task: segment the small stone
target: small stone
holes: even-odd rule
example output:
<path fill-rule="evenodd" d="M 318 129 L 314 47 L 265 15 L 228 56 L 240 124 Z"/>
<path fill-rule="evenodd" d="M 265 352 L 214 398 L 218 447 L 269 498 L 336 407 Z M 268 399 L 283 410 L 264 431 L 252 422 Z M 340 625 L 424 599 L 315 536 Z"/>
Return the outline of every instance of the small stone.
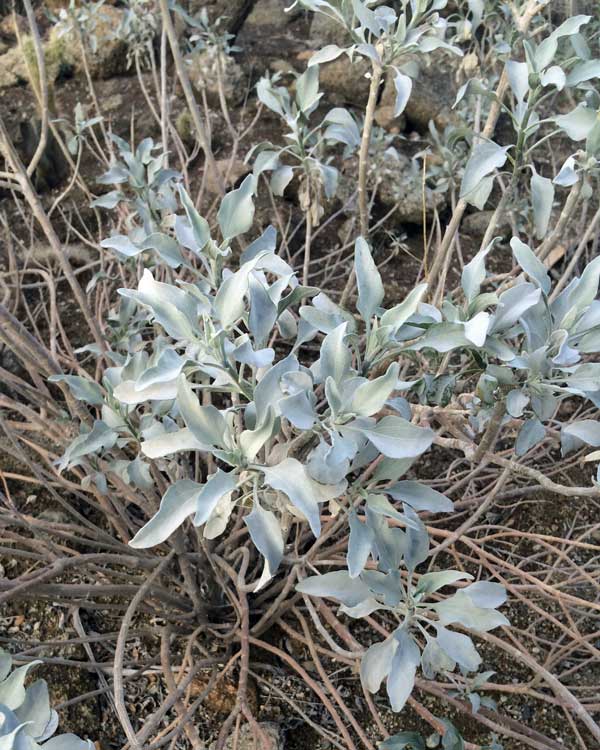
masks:
<path fill-rule="evenodd" d="M 277 0 L 260 0 L 260 2 L 255 2 L 250 13 L 247 17 L 244 23 L 244 33 L 260 33 L 265 29 L 276 27 L 279 31 L 291 22 L 293 16 L 284 10 L 288 7 L 288 3 Z"/>
<path fill-rule="evenodd" d="M 122 106 L 123 102 L 123 96 L 117 93 L 110 96 L 103 98 L 102 103 L 102 108 L 104 112 L 109 112 L 117 110 Z"/>
<path fill-rule="evenodd" d="M 229 159 L 222 159 L 215 162 L 217 169 L 225 187 L 229 188 L 235 185 L 239 179 L 249 173 L 250 169 L 247 163 L 240 160 L 236 160 L 231 164 Z M 220 189 L 210 168 L 206 174 L 205 189 L 210 193 L 215 195 L 220 193 Z"/>
<path fill-rule="evenodd" d="M 210 48 L 197 50 L 184 59 L 192 85 L 198 92 L 202 92 L 206 97 L 209 104 L 216 106 L 220 104 L 219 93 L 219 79 L 226 102 L 239 103 L 243 98 L 245 93 L 244 76 L 241 66 L 229 55 L 215 47 Z"/>
<path fill-rule="evenodd" d="M 404 129 L 405 123 L 405 119 L 401 114 L 398 118 L 394 115 L 395 107 L 391 105 L 385 105 L 377 108 L 375 112 L 375 122 L 381 127 L 393 133 L 399 133 Z"/>
<path fill-rule="evenodd" d="M 488 227 L 494 212 L 490 210 L 482 210 L 466 215 L 463 220 L 461 226 L 460 233 L 466 236 L 478 239 L 483 237 Z M 506 218 L 501 219 L 496 228 L 496 234 L 504 235 L 510 233 L 510 225 Z"/>
<path fill-rule="evenodd" d="M 117 36 L 117 32 L 123 21 L 125 10 L 105 4 L 96 12 L 94 34 L 96 42 L 94 51 L 86 50 L 86 54 L 91 76 L 96 79 L 105 79 L 127 72 L 127 45 L 125 41 Z M 62 48 L 61 64 L 74 68 L 76 74 L 84 73 L 84 61 L 75 31 L 66 31 L 60 23 L 52 27 L 47 45 Z"/>

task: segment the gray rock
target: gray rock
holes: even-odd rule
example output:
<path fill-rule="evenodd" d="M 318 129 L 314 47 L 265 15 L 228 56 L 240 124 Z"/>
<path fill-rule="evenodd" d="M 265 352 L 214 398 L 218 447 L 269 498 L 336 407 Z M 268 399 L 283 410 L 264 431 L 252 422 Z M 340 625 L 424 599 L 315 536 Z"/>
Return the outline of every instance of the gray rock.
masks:
<path fill-rule="evenodd" d="M 364 58 L 356 57 L 352 65 L 345 55 L 335 60 L 320 66 L 320 89 L 324 92 L 328 102 L 337 105 L 352 104 L 363 108 L 367 101 L 369 89 L 369 79 L 365 77 L 370 69 L 370 64 Z"/>
<path fill-rule="evenodd" d="M 399 152 L 394 157 L 389 153 L 382 152 L 372 156 L 371 166 L 368 181 L 370 191 L 377 185 L 377 201 L 387 209 L 399 204 L 390 221 L 400 224 L 422 224 L 423 216 L 423 199 L 422 174 L 418 163 Z M 356 188 L 356 177 L 358 169 L 357 160 L 347 162 L 339 181 L 337 199 L 345 205 Z M 445 195 L 425 187 L 425 209 L 427 217 L 431 217 L 435 210 L 442 211 L 447 204 Z M 349 211 L 355 211 L 355 207 L 350 207 Z"/>
<path fill-rule="evenodd" d="M 244 22 L 244 31 L 251 31 L 256 30 L 266 27 L 276 27 L 280 29 L 290 23 L 292 16 L 290 13 L 286 13 L 284 10 L 292 4 L 281 0 L 256 0 L 250 12 Z"/>
<path fill-rule="evenodd" d="M 219 103 L 219 67 L 221 71 L 221 78 L 224 96 L 228 102 L 239 103 L 243 98 L 245 93 L 244 74 L 240 65 L 230 56 L 220 51 L 215 47 L 202 50 L 198 50 L 187 56 L 184 60 L 187 67 L 191 83 L 196 90 L 204 93 L 209 104 L 217 107 Z"/>
<path fill-rule="evenodd" d="M 96 40 L 95 51 L 87 50 L 87 59 L 92 78 L 103 79 L 125 73 L 127 69 L 127 46 L 125 42 L 117 37 L 116 33 L 124 18 L 124 10 L 105 4 L 98 12 L 94 30 Z M 52 26 L 46 47 L 56 47 L 61 56 L 61 64 L 72 67 L 77 74 L 84 73 L 84 61 L 75 31 L 64 33 L 60 26 Z"/>
<path fill-rule="evenodd" d="M 394 215 L 396 222 L 422 225 L 423 218 L 423 196 L 422 173 L 418 164 L 402 154 L 398 154 L 398 159 L 390 158 L 380 161 L 375 167 L 375 178 L 378 183 L 378 190 L 377 194 L 380 202 L 387 208 L 391 208 L 398 203 L 398 207 Z M 425 186 L 424 196 L 426 217 L 432 217 L 434 210 L 443 210 L 446 205 L 446 198 L 444 194 L 436 192 Z"/>
<path fill-rule="evenodd" d="M 0 55 L 0 90 L 18 85 L 28 81 L 27 67 L 24 59 L 17 47 L 13 47 L 4 54 Z"/>
<path fill-rule="evenodd" d="M 460 229 L 462 235 L 477 239 L 483 238 L 492 218 L 494 211 L 490 210 L 484 210 L 482 211 L 476 211 L 465 216 L 462 221 Z M 511 227 L 507 217 L 503 217 L 500 221 L 496 228 L 495 234 L 508 235 L 511 231 Z"/>
<path fill-rule="evenodd" d="M 342 47 L 349 46 L 351 41 L 347 32 L 342 26 L 331 19 L 323 13 L 315 13 L 312 19 L 310 29 L 310 35 L 311 41 L 315 49 L 328 44 L 335 44 Z"/>
<path fill-rule="evenodd" d="M 209 21 L 214 24 L 218 18 L 222 19 L 222 29 L 235 34 L 239 29 L 250 11 L 253 4 L 253 0 L 192 0 L 188 5 L 189 11 L 192 16 L 201 10 L 207 10 Z"/>
<path fill-rule="evenodd" d="M 439 55 L 434 55 L 432 64 L 427 67 L 423 66 L 421 58 L 414 58 L 409 61 L 412 69 L 418 72 L 418 76 L 413 81 L 413 88 L 405 110 L 404 115 L 411 126 L 421 132 L 427 132 L 429 121 L 433 120 L 438 129 L 442 130 L 449 124 L 459 124 L 460 120 L 457 115 L 452 109 L 458 88 L 455 78 L 455 69 L 447 53 L 443 58 Z M 393 106 L 396 98 L 396 92 L 393 79 L 394 74 L 391 70 L 387 76 L 379 107 Z"/>

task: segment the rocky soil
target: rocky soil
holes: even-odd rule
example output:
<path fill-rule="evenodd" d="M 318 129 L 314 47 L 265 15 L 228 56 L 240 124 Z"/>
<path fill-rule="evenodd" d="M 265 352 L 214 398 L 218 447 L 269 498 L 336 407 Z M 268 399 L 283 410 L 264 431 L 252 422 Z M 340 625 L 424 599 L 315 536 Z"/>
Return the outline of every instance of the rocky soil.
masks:
<path fill-rule="evenodd" d="M 436 211 L 444 222 L 450 209 L 446 196 L 422 182 L 422 161 L 412 158 L 427 146 L 430 121 L 441 131 L 457 121 L 451 107 L 457 90 L 467 75 L 474 75 L 474 60 L 458 62 L 442 53 L 420 73 L 405 114 L 394 119 L 392 81 L 382 87 L 376 118 L 383 141 L 397 152 L 394 160 L 381 156 L 374 160 L 371 181 L 379 186 L 373 212 L 376 219 L 398 205 L 381 230 L 388 248 L 386 282 L 389 298 L 400 297 L 413 280 L 423 255 L 423 214 L 429 222 Z M 46 67 L 50 78 L 55 118 L 72 120 L 75 107 L 80 102 L 91 116 L 95 110 L 85 75 L 90 75 L 102 114 L 114 132 L 126 138 L 161 137 L 134 69 L 128 62 L 126 46 L 114 36 L 125 13 L 119 3 L 106 3 L 102 22 L 95 28 L 99 41 L 95 53 L 85 62 L 76 36 L 52 31 L 44 11 L 59 12 L 62 0 L 38 3 L 37 16 L 44 38 Z M 225 93 L 233 124 L 252 122 L 258 106 L 253 87 L 263 72 L 282 72 L 285 83 L 293 80 L 290 73 L 303 71 L 310 53 L 322 44 L 338 42 L 336 29 L 302 11 L 285 12 L 286 0 L 198 0 L 184 3 L 192 13 L 205 6 L 212 21 L 222 15 L 238 49 L 225 64 Z M 101 676 L 67 663 L 90 658 L 79 646 L 67 651 L 47 648 L 43 654 L 59 660 L 44 670 L 57 687 L 54 697 L 63 707 L 63 727 L 97 739 L 99 750 L 120 747 L 124 741 L 106 692 L 100 692 L 81 703 L 69 704 L 77 695 L 102 689 Z M 308 722 L 293 718 L 285 697 L 291 696 L 313 723 L 324 721 L 324 711 L 304 684 L 277 662 L 265 662 L 253 687 L 259 720 L 284 750 L 326 749 Z M 34 57 L 25 19 L 17 14 L 17 34 L 13 18 L 0 1 L 0 109 L 20 149 L 24 149 L 22 124 L 36 117 L 37 105 L 30 83 Z M 72 614 L 50 603 L 32 603 L 25 606 L 7 605 L 0 613 L 0 641 L 16 651 L 42 641 L 77 637 Z M 520 506 L 508 503 L 497 509 L 505 526 L 549 535 L 567 533 L 573 524 L 583 525 L 598 513 L 592 503 L 566 506 L 557 514 L 556 499 L 539 496 Z M 231 137 L 217 106 L 219 98 L 212 73 L 218 61 L 205 52 L 188 55 L 187 62 L 199 97 L 206 96 L 215 158 L 225 168 L 230 156 Z M 325 95 L 321 109 L 342 105 L 359 112 L 367 97 L 366 69 L 337 60 L 322 67 L 320 78 Z M 500 699 L 501 710 L 549 733 L 569 748 L 573 739 L 559 708 L 508 693 Z M 320 235 L 314 252 L 326 254 L 342 243 L 353 206 L 340 210 L 350 197 L 355 162 L 345 164 L 339 200 L 329 208 L 340 215 Z M 247 172 L 244 157 L 253 143 L 261 140 L 284 141 L 279 121 L 266 111 L 248 139 L 242 142 L 228 183 L 233 187 Z M 164 697 L 165 686 L 152 674 L 127 684 L 129 705 L 138 713 L 149 711 Z M 199 716 L 199 730 L 209 746 L 218 733 L 231 690 L 226 684 L 220 685 Z M 471 741 L 489 742 L 489 733 L 423 694 L 418 696 L 430 710 L 455 721 Z M 367 714 L 356 674 L 331 663 L 339 692 L 353 697 L 359 719 Z M 82 231 L 89 222 L 95 225 L 94 213 L 78 188 L 74 186 L 68 203 L 71 222 Z M 485 213 L 465 217 L 461 249 L 467 258 L 488 226 Z M 180 90 L 170 100 L 173 120 L 184 143 L 193 148 L 191 125 Z M 0 192 L 0 208 L 27 242 L 29 230 L 7 192 Z M 496 669 L 506 683 L 521 676 L 497 654 L 487 650 L 484 669 Z M 292 650 L 307 670 L 319 680 L 309 656 L 278 631 L 269 635 L 281 648 Z M 423 726 L 409 709 L 399 718 L 390 712 L 384 714 L 389 732 Z M 118 628 L 107 613 L 100 612 L 83 623 L 88 632 L 109 632 Z M 299 218 L 292 193 L 277 205 L 282 223 Z M 66 245 L 80 248 L 74 264 L 82 266 L 90 260 L 89 250 L 81 248 L 58 221 Z M 258 222 L 265 226 L 273 221 L 272 205 L 265 199 L 257 208 Z M 95 159 L 85 158 L 80 168 L 91 186 L 99 170 Z M 65 185 L 63 181 L 42 192 L 42 201 L 49 207 Z M 141 637 L 133 643 L 142 657 L 157 646 Z M 146 69 L 139 75 L 144 86 L 154 96 L 153 71 Z M 10 265 L 6 246 L 0 238 L 0 264 L 5 269 Z M 252 744 L 244 729 L 237 749 L 251 750 Z M 36 245 L 34 261 L 47 264 L 43 245 Z M 193 180 L 200 175 L 197 159 L 187 165 Z M 31 501 L 41 513 L 44 504 L 42 496 Z M 512 616 L 517 622 L 523 614 L 515 603 Z M 507 739 L 504 750 L 522 750 Z M 16 562 L 5 558 L 1 562 L 6 570 Z M 111 656 L 98 650 L 95 654 L 99 661 Z M 8 470 L 5 458 L 0 455 L 0 469 Z M 441 468 L 434 463 L 430 471 L 433 477 Z M 600 675 L 591 672 L 589 678 L 600 681 Z M 14 492 L 27 491 L 11 483 Z"/>

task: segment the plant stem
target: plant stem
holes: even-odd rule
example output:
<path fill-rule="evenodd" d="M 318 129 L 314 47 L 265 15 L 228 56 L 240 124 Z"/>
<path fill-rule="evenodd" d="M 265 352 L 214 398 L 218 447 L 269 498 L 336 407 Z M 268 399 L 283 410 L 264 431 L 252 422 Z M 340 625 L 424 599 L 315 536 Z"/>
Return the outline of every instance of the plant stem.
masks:
<path fill-rule="evenodd" d="M 467 201 L 462 197 L 457 203 L 431 267 L 428 279 L 434 279 L 438 277 L 447 260 L 446 256 L 451 252 L 455 236 L 467 206 Z M 482 140 L 490 139 L 494 131 L 502 107 L 501 103 L 507 91 L 509 82 L 506 64 L 495 91 L 495 97 L 492 102 L 484 130 L 481 135 Z M 533 18 L 543 7 L 542 3 L 531 0 L 522 13 L 514 19 L 521 34 L 526 33 Z"/>
<path fill-rule="evenodd" d="M 372 66 L 371 79 L 362 135 L 359 155 L 358 176 L 358 195 L 361 235 L 366 238 L 369 232 L 369 210 L 367 196 L 367 178 L 369 158 L 369 149 L 377 99 L 383 70 L 380 64 L 373 62 Z"/>
<path fill-rule="evenodd" d="M 302 283 L 305 287 L 308 285 L 310 258 L 312 235 L 312 213 L 310 205 L 305 213 L 306 221 L 305 244 L 303 270 Z"/>
<path fill-rule="evenodd" d="M 371 80 L 365 115 L 359 155 L 358 174 L 358 196 L 360 223 L 360 233 L 366 239 L 369 232 L 369 211 L 367 191 L 367 179 L 369 159 L 369 148 L 379 89 L 383 72 L 383 67 L 379 63 L 372 61 Z M 341 296 L 340 305 L 344 305 L 355 286 L 355 273 L 353 268 Z"/>
<path fill-rule="evenodd" d="M 505 413 L 505 404 L 503 399 L 496 402 L 484 434 L 472 458 L 472 463 L 479 463 L 487 452 L 492 452 L 499 434 L 502 425 L 502 421 Z"/>
<path fill-rule="evenodd" d="M 199 142 L 204 154 L 206 163 L 212 173 L 220 192 L 224 195 L 224 188 L 221 175 L 216 165 L 207 134 L 198 106 L 195 99 L 189 77 L 179 48 L 179 44 L 169 9 L 168 0 L 160 0 L 160 6 L 163 24 L 168 38 L 176 69 L 194 125 Z"/>

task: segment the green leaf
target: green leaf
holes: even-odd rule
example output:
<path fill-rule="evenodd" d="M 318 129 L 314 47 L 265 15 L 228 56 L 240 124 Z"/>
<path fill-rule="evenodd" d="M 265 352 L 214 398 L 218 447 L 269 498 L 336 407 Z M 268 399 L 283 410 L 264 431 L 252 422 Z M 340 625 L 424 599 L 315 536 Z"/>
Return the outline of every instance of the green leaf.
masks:
<path fill-rule="evenodd" d="M 58 719 L 56 712 L 51 709 L 48 686 L 44 679 L 39 679 L 27 687 L 24 700 L 14 713 L 20 723 L 27 724 L 26 733 L 30 738 L 34 738 L 38 741 L 55 729 Z M 31 750 L 35 750 L 32 743 Z"/>
<path fill-rule="evenodd" d="M 517 62 L 513 60 L 509 60 L 506 64 L 506 68 L 510 87 L 518 102 L 523 102 L 529 91 L 529 74 L 527 62 Z"/>
<path fill-rule="evenodd" d="M 350 372 L 351 362 L 351 353 L 345 343 L 345 339 L 347 331 L 347 323 L 342 323 L 324 338 L 321 347 L 320 360 L 319 358 L 321 380 L 326 381 L 328 377 L 332 378 L 336 385 L 340 385 L 346 378 Z"/>
<path fill-rule="evenodd" d="M 302 464 L 294 458 L 286 458 L 277 465 L 269 467 L 262 467 L 265 479 L 265 483 L 274 489 L 282 492 L 287 496 L 294 507 L 306 518 L 315 537 L 319 536 L 321 527 L 319 503 L 323 503 L 338 497 L 345 488 L 345 483 L 334 485 L 327 485 L 318 483 L 311 478 Z"/>
<path fill-rule="evenodd" d="M 592 107 L 587 107 L 584 103 L 580 103 L 574 110 L 564 115 L 560 115 L 554 118 L 554 122 L 566 133 L 571 140 L 576 141 L 581 141 L 587 138 L 596 121 L 597 115 L 596 111 Z"/>
<path fill-rule="evenodd" d="M 367 690 L 372 693 L 376 693 L 380 688 L 382 682 L 388 675 L 390 671 L 393 658 L 398 646 L 398 642 L 392 635 L 384 641 L 371 645 L 364 654 L 361 660 L 360 674 L 362 683 Z"/>
<path fill-rule="evenodd" d="M 510 624 L 507 618 L 501 613 L 490 607 L 478 607 L 466 592 L 469 587 L 466 589 L 459 591 L 452 596 L 439 602 L 429 604 L 438 614 L 441 625 L 458 624 L 476 631 L 487 632 L 497 627 Z"/>
<path fill-rule="evenodd" d="M 193 251 L 199 253 L 211 239 L 209 226 L 207 221 L 197 211 L 190 197 L 181 183 L 179 189 L 180 198 L 188 219 L 192 233 L 192 237 L 188 239 L 186 246 Z M 190 243 L 189 239 L 193 239 Z"/>
<path fill-rule="evenodd" d="M 517 237 L 513 237 L 510 242 L 511 248 L 516 261 L 530 278 L 535 281 L 545 294 L 548 295 L 551 285 L 551 281 L 544 265 L 537 257 L 527 245 L 520 241 Z"/>
<path fill-rule="evenodd" d="M 412 91 L 412 79 L 396 68 L 394 68 L 395 74 L 394 79 L 394 83 L 396 94 L 394 109 L 394 117 L 399 117 L 405 109 Z"/>
<path fill-rule="evenodd" d="M 399 329 L 416 311 L 428 287 L 428 283 L 421 283 L 410 292 L 404 301 L 389 310 L 385 311 L 381 318 L 381 327 L 389 326 L 392 330 L 390 335 L 394 335 Z"/>
<path fill-rule="evenodd" d="M 443 571 L 427 573 L 421 576 L 415 590 L 415 595 L 425 595 L 433 593 L 437 591 L 443 587 L 458 581 L 467 580 L 472 580 L 473 576 L 466 572 L 453 570 L 443 570 Z"/>
<path fill-rule="evenodd" d="M 125 198 L 125 196 L 120 190 L 113 190 L 98 197 L 90 203 L 90 207 L 97 207 L 109 209 L 113 209 L 117 206 L 119 202 Z"/>
<path fill-rule="evenodd" d="M 145 440 L 141 444 L 141 449 L 143 454 L 152 459 L 161 458 L 179 452 L 202 451 L 206 451 L 210 449 L 210 445 L 199 441 L 188 428 L 184 428 L 170 432 L 165 432 Z"/>
<path fill-rule="evenodd" d="M 415 426 L 403 418 L 394 416 L 386 416 L 372 428 L 362 428 L 361 431 L 380 452 L 391 458 L 411 458 L 422 454 L 428 449 L 433 441 L 434 434 L 432 430 Z"/>
<path fill-rule="evenodd" d="M 358 291 L 358 297 L 357 308 L 364 320 L 369 321 L 383 300 L 384 296 L 384 289 L 380 274 L 373 260 L 369 246 L 363 237 L 358 237 L 355 243 L 355 255 L 354 262 Z"/>
<path fill-rule="evenodd" d="M 144 387 L 138 388 L 137 381 L 131 380 L 124 380 L 113 390 L 113 395 L 120 403 L 128 405 L 134 405 L 154 400 L 159 401 L 168 401 L 176 398 L 177 392 L 177 381 L 175 377 L 172 381 L 153 383 Z"/>
<path fill-rule="evenodd" d="M 396 387 L 399 371 L 399 364 L 394 362 L 390 364 L 385 374 L 373 380 L 369 380 L 361 384 L 353 393 L 349 407 L 349 411 L 359 416 L 370 416 L 380 411 Z"/>
<path fill-rule="evenodd" d="M 444 652 L 468 672 L 472 672 L 477 671 L 482 661 L 481 657 L 477 652 L 471 638 L 464 634 L 451 631 L 441 626 L 437 626 L 437 642 Z"/>
<path fill-rule="evenodd" d="M 143 549 L 155 546 L 166 540 L 185 520 L 189 516 L 196 513 L 197 499 L 204 486 L 188 479 L 178 481 L 168 488 L 161 501 L 159 510 L 136 534 L 128 544 L 134 548 Z"/>
<path fill-rule="evenodd" d="M 568 86 L 575 86 L 590 79 L 600 77 L 600 60 L 588 60 L 579 63 L 572 68 L 567 75 L 566 82 Z"/>
<path fill-rule="evenodd" d="M 486 275 L 485 259 L 493 247 L 500 237 L 495 237 L 486 248 L 479 251 L 468 264 L 464 266 L 461 277 L 461 283 L 467 302 L 471 303 L 479 294 L 481 285 L 485 279 Z"/>
<path fill-rule="evenodd" d="M 307 115 L 314 109 L 322 95 L 319 92 L 319 67 L 313 63 L 311 66 L 308 66 L 304 73 L 296 79 L 296 102 L 300 111 Z"/>
<path fill-rule="evenodd" d="M 362 572 L 370 554 L 374 540 L 374 536 L 372 531 L 366 523 L 361 522 L 353 510 L 349 516 L 349 524 L 350 532 L 348 544 L 347 559 L 347 565 L 349 574 L 351 578 L 355 578 Z"/>
<path fill-rule="evenodd" d="M 175 239 L 165 234 L 159 232 L 155 232 L 146 237 L 141 246 L 143 250 L 150 249 L 155 250 L 166 263 L 172 268 L 176 268 L 185 263 L 178 244 Z"/>
<path fill-rule="evenodd" d="M 416 511 L 426 511 L 434 513 L 447 512 L 451 512 L 454 508 L 453 502 L 447 497 L 441 493 L 425 485 L 413 480 L 400 480 L 384 491 L 395 499 L 408 504 Z"/>
<path fill-rule="evenodd" d="M 118 289 L 120 295 L 134 300 L 150 309 L 155 319 L 165 330 L 169 335 L 176 339 L 193 339 L 195 335 L 198 301 L 181 289 L 169 284 L 156 281 L 149 270 L 145 269 L 138 285 L 138 290 Z"/>
<path fill-rule="evenodd" d="M 380 750 L 427 750 L 427 747 L 423 738 L 418 732 L 404 731 L 394 735 L 379 744 Z"/>
<path fill-rule="evenodd" d="M 325 139 L 345 144 L 352 150 L 357 149 L 360 144 L 361 137 L 360 131 L 354 119 L 347 109 L 337 107 L 330 110 L 324 118 L 323 123 L 328 125 L 323 135 Z"/>
<path fill-rule="evenodd" d="M 531 188 L 535 230 L 537 239 L 543 239 L 546 234 L 552 210 L 554 198 L 554 187 L 552 181 L 548 178 L 540 176 L 534 171 L 531 180 Z"/>
<path fill-rule="evenodd" d="M 577 450 L 585 444 L 595 447 L 600 447 L 600 422 L 593 420 L 578 420 L 562 427 L 561 432 L 561 447 L 563 456 L 574 450 Z"/>
<path fill-rule="evenodd" d="M 226 448 L 226 439 L 227 425 L 225 419 L 219 410 L 211 404 L 207 406 L 201 406 L 196 395 L 184 375 L 180 375 L 178 380 L 177 399 L 179 408 L 186 425 L 197 440 L 203 444 L 222 448 Z"/>
<path fill-rule="evenodd" d="M 511 146 L 500 146 L 492 141 L 476 144 L 471 154 L 466 165 L 460 191 L 460 197 L 468 200 L 473 195 L 483 180 L 495 170 L 503 166 L 507 159 L 507 152 Z"/>
<path fill-rule="evenodd" d="M 332 61 L 338 58 L 345 50 L 334 44 L 326 45 L 321 49 L 314 53 L 307 63 L 309 67 Z"/>
<path fill-rule="evenodd" d="M 283 557 L 284 547 L 284 541 L 279 523 L 274 513 L 261 507 L 255 499 L 252 511 L 244 520 L 248 528 L 250 535 L 255 546 L 265 560 L 263 572 L 254 589 L 255 592 L 261 589 L 273 576 L 277 570 Z"/>
<path fill-rule="evenodd" d="M 65 452 L 59 463 L 59 472 L 64 470 L 67 466 L 76 460 L 91 453 L 96 453 L 102 450 L 107 450 L 113 447 L 117 440 L 119 434 L 110 429 L 102 420 L 96 420 L 91 431 L 78 436 L 70 445 Z"/>
<path fill-rule="evenodd" d="M 245 456 L 248 461 L 253 461 L 261 448 L 274 434 L 279 425 L 279 421 L 273 407 L 269 406 L 263 419 L 259 425 L 253 430 L 244 430 L 239 437 L 240 446 Z"/>
<path fill-rule="evenodd" d="M 387 691 L 393 711 L 399 712 L 403 709 L 414 688 L 416 670 L 420 663 L 420 651 L 412 636 L 405 630 L 397 630 L 395 635 L 398 645 L 392 660 L 390 671 L 387 680 Z"/>
<path fill-rule="evenodd" d="M 238 477 L 235 472 L 226 473 L 219 469 L 215 473 L 211 475 L 196 497 L 195 516 L 193 521 L 195 526 L 201 526 L 209 519 L 222 497 L 228 495 L 235 489 Z"/>
<path fill-rule="evenodd" d="M 532 448 L 543 440 L 546 434 L 546 431 L 544 426 L 537 417 L 532 417 L 524 422 L 519 432 L 515 446 L 515 455 L 522 456 Z"/>
<path fill-rule="evenodd" d="M 231 191 L 223 198 L 217 215 L 217 219 L 224 239 L 228 241 L 248 231 L 252 226 L 254 215 L 254 206 L 253 197 L 255 186 L 255 177 L 250 174 L 244 180 L 238 189 Z"/>
<path fill-rule="evenodd" d="M 559 26 L 545 39 L 539 44 L 534 54 L 534 60 L 538 72 L 544 70 L 552 61 L 558 49 L 558 41 L 561 37 L 574 35 L 578 33 L 581 26 L 586 24 L 591 20 L 591 16 L 583 15 L 578 15 L 569 18 Z"/>
<path fill-rule="evenodd" d="M 29 670 L 38 664 L 43 663 L 39 660 L 35 660 L 13 670 L 0 684 L 0 704 L 11 710 L 17 709 L 25 700 L 26 694 L 24 683 Z"/>
<path fill-rule="evenodd" d="M 48 382 L 66 382 L 71 392 L 75 399 L 94 405 L 100 405 L 104 403 L 104 398 L 101 388 L 95 382 L 79 376 L 67 375 L 59 374 L 61 375 L 53 375 L 48 378 Z"/>
<path fill-rule="evenodd" d="M 299 582 L 296 586 L 296 590 L 302 593 L 314 596 L 334 599 L 349 607 L 356 606 L 370 597 L 370 591 L 367 585 L 359 578 L 351 578 L 346 570 L 339 570 L 321 575 L 309 577 Z"/>

